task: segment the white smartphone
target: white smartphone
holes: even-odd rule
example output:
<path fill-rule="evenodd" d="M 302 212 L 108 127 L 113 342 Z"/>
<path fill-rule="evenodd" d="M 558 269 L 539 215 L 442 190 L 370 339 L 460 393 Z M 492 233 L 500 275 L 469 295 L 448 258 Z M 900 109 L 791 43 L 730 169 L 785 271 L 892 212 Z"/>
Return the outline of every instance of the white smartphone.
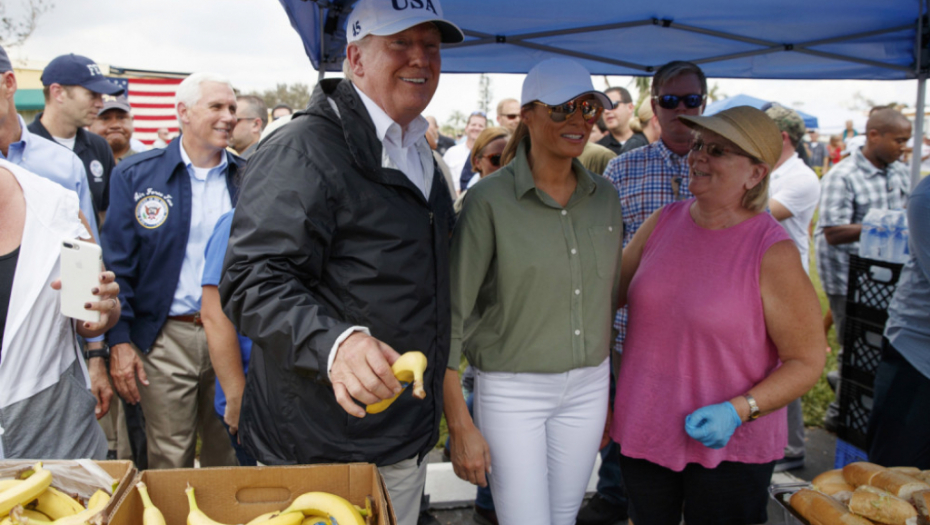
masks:
<path fill-rule="evenodd" d="M 77 240 L 67 239 L 61 241 L 60 275 L 61 281 L 60 302 L 62 315 L 83 321 L 100 322 L 100 311 L 85 309 L 84 305 L 89 302 L 95 302 L 100 299 L 92 293 L 93 288 L 99 287 L 99 276 L 102 271 L 102 252 L 100 247 L 95 244 Z"/>

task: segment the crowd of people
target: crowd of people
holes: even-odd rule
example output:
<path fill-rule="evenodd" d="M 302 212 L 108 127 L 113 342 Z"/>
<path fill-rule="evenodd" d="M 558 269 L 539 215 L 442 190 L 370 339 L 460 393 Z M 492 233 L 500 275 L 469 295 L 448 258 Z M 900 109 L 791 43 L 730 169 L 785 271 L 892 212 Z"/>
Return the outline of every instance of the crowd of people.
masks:
<path fill-rule="evenodd" d="M 704 117 L 708 89 L 704 72 L 694 63 L 674 60 L 656 69 L 649 95 L 638 108 L 622 86 L 598 92 L 584 66 L 571 59 L 544 59 L 527 73 L 520 98 L 499 101 L 494 127 L 482 111 L 469 115 L 461 143 L 440 134 L 436 119 L 422 116 L 439 83 L 442 44 L 463 41 L 463 32 L 432 4 L 361 0 L 348 18 L 345 77 L 319 81 L 303 112 L 236 93 L 227 78 L 195 72 L 178 85 L 175 104 L 182 133 L 147 150 L 132 139 L 132 106 L 92 60 L 72 54 L 53 59 L 42 73 L 46 108 L 28 127 L 15 108 L 16 79 L 9 59 L 0 48 L 0 404 L 0 458 L 132 458 L 140 468 L 185 468 L 207 466 L 372 462 L 385 480 L 399 525 L 415 525 L 422 516 L 427 454 L 437 443 L 443 414 L 449 427 L 447 453 L 458 476 L 478 486 L 474 519 L 483 524 L 609 525 L 630 518 L 638 524 L 765 523 L 768 485 L 774 471 L 804 465 L 804 427 L 799 398 L 821 377 L 827 344 L 819 304 L 809 273 L 811 223 L 819 208 L 814 237 L 817 266 L 838 329 L 843 328 L 849 254 L 856 253 L 862 219 L 870 209 L 908 208 L 912 253 L 893 303 L 870 429 L 870 457 L 879 463 L 930 468 L 926 447 L 930 427 L 906 414 L 926 405 L 930 386 L 930 246 L 926 179 L 909 195 L 909 176 L 901 159 L 911 134 L 910 122 L 893 108 L 875 108 L 862 134 L 849 130 L 846 145 L 821 143 L 796 112 L 776 104 L 763 110 L 742 106 Z M 104 262 L 89 310 L 100 311 L 100 322 L 76 322 L 58 313 L 59 244 L 63 238 L 100 243 Z M 426 354 L 425 399 L 411 397 L 391 372 L 391 363 L 411 349 Z M 596 496 L 582 504 L 597 453 L 602 457 Z M 402 394 L 384 413 L 366 415 L 365 406 Z"/>

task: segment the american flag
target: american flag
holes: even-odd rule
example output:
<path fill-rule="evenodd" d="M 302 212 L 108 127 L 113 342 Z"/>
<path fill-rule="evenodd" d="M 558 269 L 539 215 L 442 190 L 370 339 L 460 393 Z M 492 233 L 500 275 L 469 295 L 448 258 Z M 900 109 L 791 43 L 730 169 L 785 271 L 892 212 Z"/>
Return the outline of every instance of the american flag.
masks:
<path fill-rule="evenodd" d="M 183 79 L 167 78 L 113 78 L 108 79 L 120 85 L 126 92 L 131 107 L 134 120 L 134 128 L 133 137 L 148 146 L 152 145 L 157 137 L 157 130 L 163 127 L 167 128 L 173 136 L 179 134 L 179 127 L 174 106 L 176 89 Z"/>

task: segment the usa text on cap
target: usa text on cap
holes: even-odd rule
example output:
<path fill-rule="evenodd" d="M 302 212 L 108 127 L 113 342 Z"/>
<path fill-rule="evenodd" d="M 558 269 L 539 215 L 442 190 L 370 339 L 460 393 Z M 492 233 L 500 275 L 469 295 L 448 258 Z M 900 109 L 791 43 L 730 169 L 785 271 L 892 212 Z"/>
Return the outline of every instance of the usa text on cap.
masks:
<path fill-rule="evenodd" d="M 426 22 L 432 22 L 440 30 L 442 43 L 458 43 L 464 40 L 464 34 L 456 25 L 444 19 L 439 0 L 359 0 L 348 18 L 346 32 L 347 43 L 355 42 L 370 34 L 378 36 L 389 36 Z"/>

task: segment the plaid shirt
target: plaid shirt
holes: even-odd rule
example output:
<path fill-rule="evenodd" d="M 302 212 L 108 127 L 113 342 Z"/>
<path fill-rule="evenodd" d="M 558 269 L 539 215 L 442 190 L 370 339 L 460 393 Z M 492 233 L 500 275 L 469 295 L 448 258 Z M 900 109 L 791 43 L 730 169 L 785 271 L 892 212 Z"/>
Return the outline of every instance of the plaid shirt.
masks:
<path fill-rule="evenodd" d="M 604 172 L 604 176 L 611 181 L 618 191 L 623 211 L 623 247 L 628 244 L 637 230 L 650 215 L 663 206 L 676 200 L 675 181 L 677 180 L 677 200 L 683 200 L 693 197 L 688 188 L 689 168 L 687 162 L 687 155 L 680 156 L 668 149 L 661 139 L 651 144 L 628 152 L 612 160 Z M 618 310 L 613 327 L 619 332 L 615 344 L 615 350 L 622 353 L 622 347 L 625 336 L 627 320 L 627 306 Z"/>
<path fill-rule="evenodd" d="M 818 271 L 825 292 L 830 295 L 846 295 L 850 254 L 858 254 L 859 242 L 832 246 L 827 243 L 823 231 L 827 227 L 861 223 L 870 209 L 903 209 L 909 188 L 909 170 L 902 162 L 896 162 L 883 169 L 876 168 L 858 148 L 848 157 L 833 167 L 823 178 L 821 184 L 820 214 L 815 233 L 815 243 Z"/>

